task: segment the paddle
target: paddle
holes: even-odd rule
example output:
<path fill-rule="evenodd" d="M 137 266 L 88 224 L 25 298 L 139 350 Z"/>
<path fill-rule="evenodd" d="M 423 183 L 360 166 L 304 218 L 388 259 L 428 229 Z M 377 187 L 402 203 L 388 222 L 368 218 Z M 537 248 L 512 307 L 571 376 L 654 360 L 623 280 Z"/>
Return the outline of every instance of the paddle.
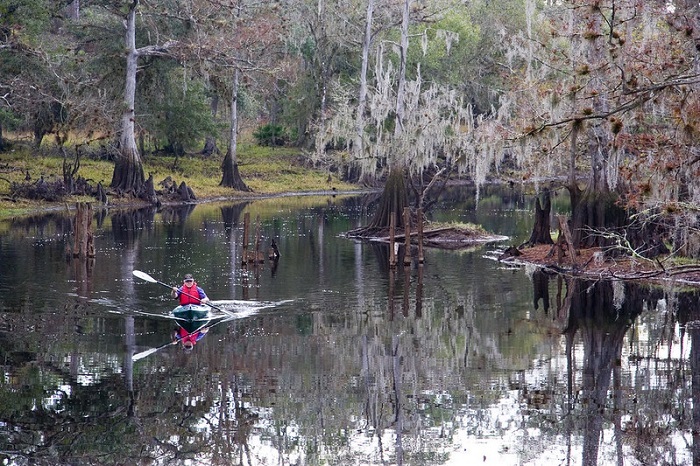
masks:
<path fill-rule="evenodd" d="M 178 340 L 174 341 L 172 341 L 158 347 L 147 350 L 133 355 L 133 361 L 137 361 L 146 357 L 160 350 L 161 349 L 171 345 L 174 345 L 178 343 Z"/>
<path fill-rule="evenodd" d="M 136 277 L 149 282 L 159 284 L 172 290 L 172 286 L 165 283 L 157 280 L 145 273 L 137 270 L 132 271 L 132 273 Z M 203 304 L 222 312 L 229 314 L 222 309 L 208 302 Z M 198 300 L 201 299 L 197 296 L 194 296 L 183 291 L 180 292 L 187 296 Z"/>
<path fill-rule="evenodd" d="M 147 350 L 133 355 L 132 359 L 134 362 L 144 358 L 168 346 L 173 345 L 177 345 L 181 340 L 180 336 L 173 341 L 169 342 L 158 347 Z M 202 332 L 205 328 L 209 329 L 216 325 L 226 321 L 232 317 L 228 316 L 228 317 L 220 320 L 210 325 L 204 324 L 195 331 L 190 333 Z"/>

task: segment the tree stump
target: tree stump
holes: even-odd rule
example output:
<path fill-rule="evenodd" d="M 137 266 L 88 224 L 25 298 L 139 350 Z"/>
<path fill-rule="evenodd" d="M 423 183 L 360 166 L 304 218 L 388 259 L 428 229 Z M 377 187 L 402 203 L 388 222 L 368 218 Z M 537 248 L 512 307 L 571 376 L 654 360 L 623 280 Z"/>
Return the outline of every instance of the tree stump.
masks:
<path fill-rule="evenodd" d="M 154 186 L 153 175 L 150 173 L 148 178 L 145 182 L 142 190 L 139 197 L 147 202 L 152 205 L 158 205 L 159 203 Z"/>
<path fill-rule="evenodd" d="M 532 246 L 539 244 L 553 244 L 551 237 L 550 229 L 551 195 L 549 189 L 544 189 L 542 193 L 543 200 L 541 204 L 539 196 L 536 200 L 535 209 L 535 222 L 529 239 L 525 244 Z"/>
<path fill-rule="evenodd" d="M 101 181 L 100 181 L 97 186 L 97 190 L 96 197 L 99 202 L 106 205 L 108 202 L 106 192 L 103 186 Z"/>
<path fill-rule="evenodd" d="M 182 201 L 186 202 L 196 200 L 196 195 L 195 197 L 194 193 L 191 188 L 188 187 L 184 181 L 179 185 L 178 190 L 178 194 L 180 197 Z"/>
<path fill-rule="evenodd" d="M 90 203 L 83 203 L 81 202 L 76 204 L 76 214 L 73 227 L 74 235 L 73 250 L 72 254 L 74 258 L 79 258 L 83 259 L 95 257 L 93 232 L 91 228 L 92 222 L 92 207 Z"/>
<path fill-rule="evenodd" d="M 567 218 L 562 215 L 558 215 L 558 219 L 560 227 L 560 230 L 563 235 L 567 245 L 572 265 L 572 268 L 577 268 L 576 257 L 578 253 L 575 247 L 572 236 L 570 230 L 568 226 Z M 559 259 L 561 262 L 561 257 Z"/>

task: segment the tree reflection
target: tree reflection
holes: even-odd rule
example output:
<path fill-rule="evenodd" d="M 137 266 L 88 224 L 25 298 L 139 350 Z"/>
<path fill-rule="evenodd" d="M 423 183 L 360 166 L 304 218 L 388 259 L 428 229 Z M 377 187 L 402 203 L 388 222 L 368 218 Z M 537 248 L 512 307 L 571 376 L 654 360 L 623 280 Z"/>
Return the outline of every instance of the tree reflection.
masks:
<path fill-rule="evenodd" d="M 248 204 L 248 202 L 241 202 L 243 203 L 229 204 L 221 207 L 221 214 L 224 225 L 228 248 L 228 254 L 229 258 L 228 267 L 228 273 L 232 276 L 238 275 L 242 261 L 242 244 L 246 239 L 239 238 L 240 217 Z M 242 291 L 247 300 L 247 286 L 243 286 Z M 235 287 L 232 287 L 230 295 L 235 297 L 236 293 Z M 244 281 L 247 277 L 247 275 L 244 271 L 241 275 Z"/>
<path fill-rule="evenodd" d="M 635 387 L 635 397 L 630 396 L 630 380 L 623 380 L 623 353 L 625 340 L 633 344 L 634 332 L 630 332 L 641 313 L 646 310 L 655 310 L 659 315 L 659 301 L 676 304 L 666 314 L 671 317 L 678 315 L 680 321 L 688 320 L 688 314 L 697 314 L 699 296 L 695 293 L 666 293 L 661 289 L 630 282 L 565 278 L 566 294 L 563 300 L 559 299 L 556 319 L 562 326 L 566 344 L 568 411 L 566 427 L 570 447 L 572 433 L 580 431 L 582 441 L 581 464 L 588 466 L 601 464 L 600 448 L 604 441 L 605 424 L 611 424 L 618 464 L 623 464 L 624 452 L 632 441 L 635 454 L 644 464 L 660 464 L 673 455 L 675 448 L 670 437 L 671 432 L 660 425 L 656 414 L 639 412 L 639 396 L 646 396 L 646 392 L 640 392 L 641 387 Z M 700 338 L 693 325 L 690 359 L 693 379 L 693 401 L 700 401 L 700 385 L 698 349 Z M 678 414 L 676 422 L 683 423 L 684 402 L 658 399 L 650 404 L 661 413 L 670 411 Z M 550 275 L 538 274 L 533 279 L 535 308 L 540 299 L 547 304 Z M 693 454 L 696 464 L 700 463 L 698 453 L 696 427 L 693 431 L 694 441 Z M 632 363 L 656 357 L 652 353 L 645 356 L 629 356 Z M 693 403 L 695 426 L 700 418 L 697 409 L 698 403 Z M 657 349 L 663 343 L 663 339 L 652 338 L 652 343 Z M 671 346 L 675 339 L 672 335 L 668 340 L 670 357 Z M 557 277 L 557 287 L 560 293 L 562 277 Z M 651 393 L 661 393 L 651 387 L 645 387 Z M 673 387 L 676 383 L 672 378 L 667 381 Z M 581 359 L 580 367 L 576 367 L 577 357 Z M 673 326 L 673 319 L 669 319 L 668 325 Z M 670 358 L 665 364 L 672 364 Z"/>
<path fill-rule="evenodd" d="M 128 248 L 133 247 L 135 242 L 143 231 L 149 231 L 153 229 L 153 224 L 156 210 L 153 206 L 147 208 L 115 212 L 111 216 L 112 231 L 115 241 Z"/>
<path fill-rule="evenodd" d="M 598 461 L 598 452 L 611 378 L 614 369 L 618 379 L 624 337 L 636 317 L 641 313 L 647 293 L 636 287 L 616 292 L 624 293 L 621 304 L 615 290 L 626 287 L 618 282 L 603 281 L 595 282 L 573 279 L 568 282 L 567 293 L 568 302 L 570 306 L 568 324 L 563 333 L 570 339 L 575 334 L 579 332 L 583 347 L 583 353 L 581 396 L 579 402 L 583 419 L 583 466 L 596 465 Z M 570 344 L 568 350 L 572 351 Z"/>
<path fill-rule="evenodd" d="M 560 275 L 497 270 L 480 252 L 456 254 L 434 251 L 425 266 L 389 269 L 385 245 L 336 242 L 337 233 L 348 229 L 349 220 L 307 210 L 281 217 L 263 236 L 279 238 L 283 256 L 276 280 L 241 271 L 239 207 L 199 206 L 212 210 L 190 218 L 170 210 L 152 231 L 128 231 L 151 226 L 147 215 L 113 217 L 115 244 L 107 231 L 100 236 L 102 254 L 90 276 L 65 265 L 62 245 L 45 241 L 59 226 L 43 225 L 45 237 L 31 233 L 26 249 L 0 248 L 3 270 L 28 298 L 23 301 L 6 292 L 0 316 L 0 357 L 6 377 L 0 387 L 0 460 L 15 464 L 329 464 L 503 464 L 689 464 L 690 450 L 699 464 L 700 376 L 698 294 L 637 284 L 574 279 Z M 172 305 L 159 288 L 133 281 L 134 267 L 166 276 L 183 261 L 175 246 L 202 243 L 195 255 L 210 264 L 206 272 L 237 296 L 256 280 L 252 295 L 299 298 L 293 303 L 218 325 L 193 353 L 164 350 L 130 365 L 122 361 L 141 345 L 157 347 L 173 322 L 125 313 L 132 309 L 157 312 Z M 91 280 L 75 306 L 75 285 L 64 280 L 84 276 Z M 31 287 L 20 282 L 31 275 Z"/>

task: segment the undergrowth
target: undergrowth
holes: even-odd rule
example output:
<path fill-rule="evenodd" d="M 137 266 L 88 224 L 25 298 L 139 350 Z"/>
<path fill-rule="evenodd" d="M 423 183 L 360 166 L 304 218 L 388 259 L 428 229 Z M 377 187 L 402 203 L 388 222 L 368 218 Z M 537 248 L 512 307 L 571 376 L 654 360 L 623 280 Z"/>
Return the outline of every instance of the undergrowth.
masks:
<path fill-rule="evenodd" d="M 252 195 L 264 196 L 289 192 L 307 192 L 337 190 L 341 191 L 357 189 L 357 186 L 340 181 L 337 175 L 326 170 L 309 167 L 306 162 L 307 158 L 296 148 L 262 147 L 251 144 L 240 144 L 238 156 L 240 173 L 244 181 L 253 191 Z M 0 153 L 0 216 L 17 215 L 52 206 L 51 202 L 11 198 L 11 183 L 33 183 L 43 178 L 47 182 L 63 180 L 64 157 L 56 152 L 52 154 L 47 151 L 39 155 L 26 148 L 18 148 L 12 151 Z M 173 156 L 148 155 L 142 158 L 146 178 L 152 173 L 157 191 L 160 182 L 169 177 L 178 184 L 184 181 L 194 192 L 198 200 L 225 198 L 249 197 L 252 193 L 243 193 L 219 186 L 222 176 L 221 165 L 223 158 L 222 154 L 208 157 L 199 155 Z M 84 178 L 95 186 L 100 182 L 108 189 L 114 169 L 114 163 L 107 160 L 81 157 L 76 175 Z M 70 197 L 57 203 L 57 207 L 78 201 L 77 198 Z M 74 165 L 74 155 L 69 153 L 66 163 Z"/>

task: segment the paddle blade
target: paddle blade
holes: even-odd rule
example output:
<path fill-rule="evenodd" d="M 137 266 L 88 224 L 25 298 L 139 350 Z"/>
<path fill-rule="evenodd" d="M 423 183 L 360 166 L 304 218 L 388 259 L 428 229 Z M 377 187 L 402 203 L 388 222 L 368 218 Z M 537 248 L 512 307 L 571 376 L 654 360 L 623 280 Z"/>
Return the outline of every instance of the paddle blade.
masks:
<path fill-rule="evenodd" d="M 151 349 L 140 353 L 134 354 L 133 359 L 133 361 L 137 361 L 146 357 L 154 353 L 160 349 L 161 348 L 153 348 Z"/>
<path fill-rule="evenodd" d="M 177 342 L 170 342 L 158 347 L 147 350 L 133 355 L 132 359 L 133 361 L 137 361 L 146 357 L 162 349 L 175 343 Z"/>
<path fill-rule="evenodd" d="M 157 283 L 157 280 L 145 273 L 137 270 L 132 271 L 132 273 L 136 277 L 149 282 L 153 283 Z"/>

